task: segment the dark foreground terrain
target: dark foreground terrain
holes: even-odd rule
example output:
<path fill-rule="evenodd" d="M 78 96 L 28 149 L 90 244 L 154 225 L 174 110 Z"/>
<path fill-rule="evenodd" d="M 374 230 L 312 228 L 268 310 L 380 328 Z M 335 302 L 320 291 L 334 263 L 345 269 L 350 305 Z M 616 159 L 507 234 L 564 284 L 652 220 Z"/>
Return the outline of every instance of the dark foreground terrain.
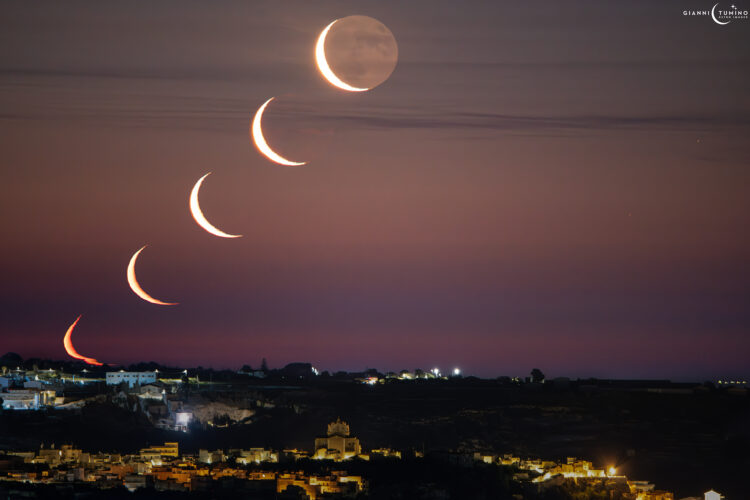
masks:
<path fill-rule="evenodd" d="M 73 444 L 89 451 L 136 452 L 147 445 L 176 440 L 184 452 L 197 452 L 198 448 L 217 449 L 263 447 L 275 449 L 296 448 L 312 451 L 314 437 L 325 433 L 326 425 L 339 416 L 348 422 L 366 450 L 383 447 L 426 453 L 511 453 L 518 456 L 558 460 L 573 456 L 592 461 L 595 466 L 616 465 L 619 473 L 656 483 L 658 488 L 675 492 L 675 498 L 699 494 L 713 487 L 731 500 L 747 498 L 745 472 L 750 466 L 750 398 L 742 393 L 701 386 L 677 391 L 591 382 L 557 386 L 550 383 L 518 385 L 475 379 L 397 381 L 373 386 L 332 381 L 273 388 L 232 384 L 192 389 L 211 392 L 212 397 L 238 398 L 250 391 L 273 403 L 273 408 L 258 408 L 251 422 L 220 427 L 194 425 L 187 434 L 154 429 L 140 414 L 102 403 L 71 411 L 20 412 L 6 411 L 0 414 L 0 449 L 36 449 L 41 443 Z M 485 483 L 486 488 L 510 488 L 500 466 L 489 472 L 476 469 L 473 480 Z M 454 475 L 448 470 L 423 481 L 450 493 Z M 407 469 L 402 461 L 400 474 L 417 475 L 427 472 Z M 361 472 L 372 481 L 373 492 L 378 485 L 377 474 Z M 397 471 L 391 471 L 389 477 L 398 478 Z"/>

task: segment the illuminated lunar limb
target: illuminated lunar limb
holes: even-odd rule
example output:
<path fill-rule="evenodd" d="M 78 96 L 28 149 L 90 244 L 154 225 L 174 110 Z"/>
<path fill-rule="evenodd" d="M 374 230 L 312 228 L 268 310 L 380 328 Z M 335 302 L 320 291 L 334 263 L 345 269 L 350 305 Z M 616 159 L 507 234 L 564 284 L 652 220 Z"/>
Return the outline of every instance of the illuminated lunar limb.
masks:
<path fill-rule="evenodd" d="M 151 303 L 159 305 L 177 305 L 177 303 L 172 303 L 164 302 L 154 298 L 145 292 L 141 287 L 136 278 L 135 269 L 135 264 L 139 254 L 147 247 L 143 245 L 131 258 L 127 270 L 127 280 L 132 291 L 142 299 Z"/>
<path fill-rule="evenodd" d="M 325 51 L 325 42 L 327 34 L 332 27 L 338 20 L 334 20 L 320 33 L 316 46 L 315 54 L 317 65 L 321 73 L 328 82 L 340 89 L 352 92 L 361 92 L 369 90 L 369 88 L 362 88 L 351 86 L 340 79 L 331 69 L 327 61 Z"/>
<path fill-rule="evenodd" d="M 213 226 L 204 216 L 200 207 L 198 198 L 199 190 L 203 181 L 212 172 L 209 172 L 199 179 L 192 189 L 189 201 L 189 205 L 191 213 L 194 219 L 199 226 L 209 233 L 219 237 L 228 238 L 237 238 L 242 236 L 240 235 L 235 235 L 226 233 Z"/>
<path fill-rule="evenodd" d="M 251 136 L 258 150 L 268 159 L 278 164 L 286 166 L 298 166 L 305 165 L 307 162 L 293 162 L 283 157 L 270 148 L 265 139 L 263 133 L 261 123 L 263 113 L 268 105 L 275 97 L 271 97 L 258 109 L 254 117 L 251 128 Z"/>
<path fill-rule="evenodd" d="M 324 80 L 336 88 L 347 92 L 362 93 L 373 89 L 388 79 L 394 70 L 398 60 L 398 46 L 392 33 L 383 23 L 371 17 L 359 15 L 351 15 L 333 21 L 324 28 L 317 39 L 314 54 L 318 69 Z"/>

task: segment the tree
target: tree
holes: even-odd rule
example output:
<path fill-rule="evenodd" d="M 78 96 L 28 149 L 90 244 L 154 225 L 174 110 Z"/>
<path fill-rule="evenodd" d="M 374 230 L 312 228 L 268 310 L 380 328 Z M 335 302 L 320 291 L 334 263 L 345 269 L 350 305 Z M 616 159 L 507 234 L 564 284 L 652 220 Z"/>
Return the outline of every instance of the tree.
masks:
<path fill-rule="evenodd" d="M 261 365 L 261 369 L 263 372 L 267 372 L 269 371 L 267 363 L 266 358 L 263 358 L 262 361 Z"/>
<path fill-rule="evenodd" d="M 17 367 L 23 363 L 23 358 L 18 354 L 14 352 L 8 352 L 0 357 L 0 362 L 4 365 L 8 365 Z"/>
<path fill-rule="evenodd" d="M 537 368 L 534 368 L 531 372 L 531 376 L 532 382 L 536 383 L 540 383 L 544 382 L 545 378 L 545 376 L 541 370 Z"/>

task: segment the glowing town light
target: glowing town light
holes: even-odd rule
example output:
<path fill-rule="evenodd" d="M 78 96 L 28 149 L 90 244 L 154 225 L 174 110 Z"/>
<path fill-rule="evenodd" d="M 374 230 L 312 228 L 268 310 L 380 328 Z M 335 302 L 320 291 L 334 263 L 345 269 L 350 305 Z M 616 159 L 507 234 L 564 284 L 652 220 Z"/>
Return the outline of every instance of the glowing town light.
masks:
<path fill-rule="evenodd" d="M 610 476 L 614 476 L 616 473 L 616 469 L 614 466 L 610 466 L 608 470 L 608 475 Z"/>
<path fill-rule="evenodd" d="M 176 414 L 176 425 L 181 426 L 186 426 L 189 424 L 191 417 L 191 413 L 187 412 L 179 412 L 177 413 Z"/>
<path fill-rule="evenodd" d="M 455 376 L 459 376 L 461 374 L 461 370 L 458 368 L 454 368 L 453 371 L 453 375 Z"/>
<path fill-rule="evenodd" d="M 439 376 L 440 374 L 439 368 L 436 367 L 431 370 L 431 374 L 432 372 L 435 376 Z"/>

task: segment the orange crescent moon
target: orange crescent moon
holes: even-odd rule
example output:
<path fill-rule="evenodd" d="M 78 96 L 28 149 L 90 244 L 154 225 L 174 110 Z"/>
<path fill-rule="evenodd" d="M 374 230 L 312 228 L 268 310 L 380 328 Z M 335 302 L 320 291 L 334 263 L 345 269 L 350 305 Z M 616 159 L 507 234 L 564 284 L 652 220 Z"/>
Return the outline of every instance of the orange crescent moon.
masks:
<path fill-rule="evenodd" d="M 127 268 L 127 278 L 129 285 L 134 293 L 144 300 L 159 305 L 177 305 L 177 303 L 170 303 L 161 301 L 151 296 L 142 289 L 136 278 L 135 269 L 135 263 L 140 253 L 145 249 L 147 245 L 145 245 L 132 256 Z"/>
<path fill-rule="evenodd" d="M 64 337 L 63 343 L 67 354 L 74 358 L 82 360 L 88 364 L 98 366 L 103 366 L 103 363 L 100 362 L 93 358 L 89 358 L 81 355 L 76 351 L 73 345 L 71 337 L 74 329 L 77 324 L 81 318 L 80 314 L 77 319 L 71 324 L 66 333 Z"/>

